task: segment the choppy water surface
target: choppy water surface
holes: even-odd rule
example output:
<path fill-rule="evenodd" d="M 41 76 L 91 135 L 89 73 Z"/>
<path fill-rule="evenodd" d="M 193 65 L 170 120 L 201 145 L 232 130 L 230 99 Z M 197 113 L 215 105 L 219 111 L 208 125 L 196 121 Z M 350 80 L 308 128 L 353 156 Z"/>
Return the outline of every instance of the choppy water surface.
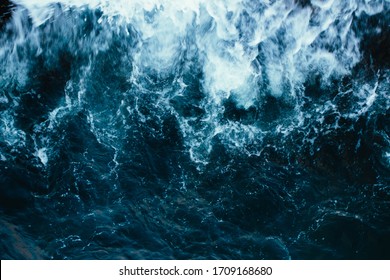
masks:
<path fill-rule="evenodd" d="M 147 0 L 14 0 L 1 3 L 0 38 L 0 255 L 2 259 L 375 259 L 390 258 L 390 8 L 389 0 L 312 1 L 234 0 L 217 1 Z"/>

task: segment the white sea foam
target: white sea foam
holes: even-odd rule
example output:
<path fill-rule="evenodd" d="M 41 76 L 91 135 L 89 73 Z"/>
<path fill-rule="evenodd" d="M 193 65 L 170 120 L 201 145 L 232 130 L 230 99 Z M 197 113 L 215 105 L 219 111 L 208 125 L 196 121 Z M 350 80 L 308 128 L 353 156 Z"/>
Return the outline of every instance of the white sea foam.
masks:
<path fill-rule="evenodd" d="M 40 160 L 42 164 L 46 166 L 46 165 L 48 161 L 47 149 L 46 148 L 42 148 L 38 150 L 36 154 L 37 156 Z"/>
<path fill-rule="evenodd" d="M 377 13 L 383 10 L 383 1 L 368 1 L 364 3 L 360 1 L 312 1 L 313 7 L 298 8 L 293 1 L 265 1 L 255 8 L 251 2 L 239 0 L 229 1 L 179 1 L 155 0 L 143 1 L 66 0 L 58 1 L 46 0 L 42 1 L 16 0 L 15 2 L 26 7 L 36 26 L 41 25 L 54 15 L 54 5 L 59 1 L 63 6 L 63 11 L 75 7 L 88 7 L 92 9 L 99 8 L 108 18 L 108 22 L 120 22 L 131 24 L 141 36 L 140 52 L 137 63 L 145 67 L 151 67 L 161 72 L 170 71 L 180 57 L 183 46 L 183 41 L 186 36 L 195 36 L 197 47 L 204 56 L 205 87 L 212 95 L 217 103 L 235 91 L 237 98 L 247 99 L 241 104 L 245 107 L 249 106 L 250 100 L 247 95 L 254 91 L 255 77 L 261 74 L 264 69 L 254 69 L 252 65 L 259 53 L 258 45 L 265 44 L 260 53 L 264 58 L 265 70 L 273 94 L 279 96 L 284 93 L 280 85 L 290 78 L 294 83 L 308 71 L 316 70 L 323 73 L 325 78 L 335 74 L 344 74 L 359 61 L 358 40 L 350 28 L 353 12 L 364 11 L 370 13 Z M 325 45 L 331 45 L 337 40 L 341 41 L 335 51 L 330 52 Z M 247 90 L 249 83 L 251 91 Z"/>
<path fill-rule="evenodd" d="M 19 147 L 23 147 L 25 144 L 26 137 L 26 133 L 20 129 L 16 128 L 15 123 L 13 116 L 11 116 L 5 113 L 1 114 L 0 115 L 0 135 L 1 142 L 5 142 L 8 146 L 14 148 Z"/>
<path fill-rule="evenodd" d="M 14 0 L 21 7 L 15 10 L 11 24 L 16 36 L 13 41 L 3 41 L 0 50 L 0 59 L 6 62 L 1 65 L 3 73 L 0 77 L 0 84 L 14 83 L 22 89 L 29 80 L 28 57 L 21 55 L 20 48 L 33 49 L 38 56 L 44 48 L 41 33 L 54 28 L 60 30 L 64 37 L 58 39 L 61 44 L 68 45 L 73 52 L 85 52 L 89 59 L 108 49 L 114 33 L 120 34 L 125 42 L 130 41 L 134 42 L 128 50 L 131 60 L 128 67 L 128 80 L 147 93 L 148 87 L 140 80 L 149 78 L 151 72 L 160 80 L 176 74 L 187 60 L 196 60 L 203 78 L 201 84 L 205 97 L 200 105 L 205 112 L 201 120 L 194 121 L 175 112 L 184 138 L 195 161 L 207 161 L 205 157 L 211 151 L 212 139 L 218 135 L 241 147 L 243 142 L 252 142 L 261 139 L 263 130 L 254 131 L 251 125 L 222 122 L 225 100 L 234 100 L 237 107 L 245 110 L 262 102 L 262 98 L 268 94 L 276 98 L 295 101 L 302 93 L 303 84 L 309 76 L 319 76 L 321 84 L 326 84 L 332 78 L 348 74 L 361 59 L 359 48 L 360 39 L 351 28 L 353 19 L 357 15 L 364 13 L 372 15 L 385 10 L 384 1 L 354 1 L 312 0 L 311 5 L 301 7 L 292 0 L 280 1 L 261 1 L 255 4 L 250 0 L 211 1 L 201 0 L 188 1 L 178 0 L 120 0 L 116 1 L 100 0 Z M 82 75 L 67 85 L 79 84 L 65 92 L 65 105 L 61 104 L 50 113 L 50 122 L 54 124 L 59 113 L 72 107 L 85 105 L 87 82 L 93 70 L 90 63 L 82 67 Z M 102 13 L 96 21 L 100 26 L 99 31 L 88 35 L 80 33 L 75 26 L 77 19 L 70 17 L 59 19 L 61 14 L 76 10 L 99 9 Z M 158 92 L 161 96 L 156 106 L 169 106 L 169 101 L 161 99 L 171 99 L 172 84 Z M 377 96 L 374 90 L 364 101 L 366 110 L 374 104 Z M 112 134 L 116 129 L 98 128 L 99 122 L 93 122 L 92 126 L 102 133 Z M 183 94 L 185 87 L 181 81 L 175 95 Z M 26 12 L 32 20 L 33 26 L 28 29 L 25 16 Z M 303 123 L 298 107 L 295 123 Z M 42 30 L 42 25 L 53 22 L 52 26 Z M 116 119 L 115 111 L 109 120 Z M 97 116 L 104 112 L 91 112 Z M 137 110 L 126 110 L 130 112 L 141 113 Z M 284 127 L 279 131 L 291 131 Z M 51 55 L 55 56 L 55 50 L 51 50 Z M 126 105 L 118 104 L 118 109 Z M 175 79 L 180 82 L 180 76 Z"/>

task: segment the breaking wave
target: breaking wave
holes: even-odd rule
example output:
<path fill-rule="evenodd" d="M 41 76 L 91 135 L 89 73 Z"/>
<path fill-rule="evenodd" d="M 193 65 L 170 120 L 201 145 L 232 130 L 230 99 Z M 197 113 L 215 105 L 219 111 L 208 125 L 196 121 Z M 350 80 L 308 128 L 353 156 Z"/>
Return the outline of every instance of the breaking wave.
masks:
<path fill-rule="evenodd" d="M 3 241 L 3 258 L 91 258 L 254 259 L 388 258 L 390 229 L 389 219 L 390 139 L 389 13 L 390 1 L 377 0 L 325 1 L 266 0 L 262 1 L 231 0 L 227 1 L 133 0 L 108 1 L 100 0 L 14 0 L 3 5 L 0 26 L 0 108 L 1 232 L 11 242 Z"/>

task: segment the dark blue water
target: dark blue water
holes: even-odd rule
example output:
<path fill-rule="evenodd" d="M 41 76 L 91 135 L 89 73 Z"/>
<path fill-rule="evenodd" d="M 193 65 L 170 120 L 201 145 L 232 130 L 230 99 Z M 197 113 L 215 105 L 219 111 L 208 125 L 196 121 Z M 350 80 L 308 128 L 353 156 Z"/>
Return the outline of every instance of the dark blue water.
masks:
<path fill-rule="evenodd" d="M 126 1 L 74 0 L 53 1 L 1 0 L 0 20 L 0 259 L 390 259 L 390 1 L 244 1 L 195 1 L 191 4 L 175 1 Z"/>

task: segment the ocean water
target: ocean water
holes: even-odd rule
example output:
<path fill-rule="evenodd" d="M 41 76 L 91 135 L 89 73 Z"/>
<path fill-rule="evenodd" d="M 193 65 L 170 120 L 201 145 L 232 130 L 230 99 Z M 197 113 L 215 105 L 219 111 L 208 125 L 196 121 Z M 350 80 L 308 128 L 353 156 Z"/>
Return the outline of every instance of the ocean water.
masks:
<path fill-rule="evenodd" d="M 0 259 L 390 259 L 390 0 L 356 0 L 344 1 L 322 0 L 223 0 L 219 1 L 147 0 L 1 0 L 0 35 Z"/>

